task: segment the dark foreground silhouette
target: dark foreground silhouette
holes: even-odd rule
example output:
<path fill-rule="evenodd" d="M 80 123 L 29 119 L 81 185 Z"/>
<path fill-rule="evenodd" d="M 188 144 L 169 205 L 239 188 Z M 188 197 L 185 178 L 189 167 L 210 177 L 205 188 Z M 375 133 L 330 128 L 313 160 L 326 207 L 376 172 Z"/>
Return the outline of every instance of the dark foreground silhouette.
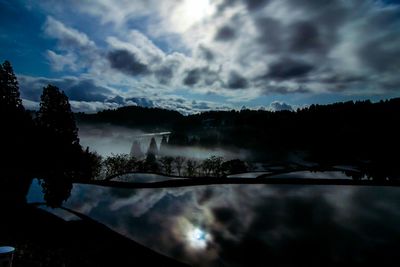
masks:
<path fill-rule="evenodd" d="M 11 245 L 17 248 L 13 267 L 32 267 L 81 266 L 185 266 L 186 265 L 159 254 L 116 233 L 103 225 L 98 223 L 83 215 L 75 213 L 82 220 L 72 221 L 65 221 L 43 210 L 27 205 L 19 206 L 17 211 L 14 207 L 1 206 L 2 215 L 0 225 L 0 243 Z"/>

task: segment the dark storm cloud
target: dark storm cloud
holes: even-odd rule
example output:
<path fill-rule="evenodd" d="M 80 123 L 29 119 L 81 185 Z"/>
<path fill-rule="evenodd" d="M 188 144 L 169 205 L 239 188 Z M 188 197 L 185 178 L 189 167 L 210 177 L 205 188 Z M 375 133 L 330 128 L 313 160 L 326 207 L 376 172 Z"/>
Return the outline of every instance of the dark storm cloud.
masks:
<path fill-rule="evenodd" d="M 193 86 L 201 83 L 207 85 L 211 85 L 219 79 L 219 77 L 218 73 L 212 70 L 211 70 L 207 67 L 203 67 L 201 68 L 196 68 L 186 71 L 185 75 L 186 75 L 184 79 L 183 80 L 183 84 L 189 86 Z"/>
<path fill-rule="evenodd" d="M 245 3 L 248 9 L 252 11 L 255 10 L 256 10 L 266 5 L 269 1 L 270 0 L 243 0 Z"/>
<path fill-rule="evenodd" d="M 312 65 L 306 62 L 300 60 L 296 60 L 288 58 L 283 58 L 279 61 L 272 63 L 269 67 L 269 71 L 267 75 L 268 78 L 280 80 L 296 78 L 299 77 L 304 76 L 311 72 L 314 68 Z"/>
<path fill-rule="evenodd" d="M 106 102 L 113 103 L 115 103 L 121 105 L 125 104 L 126 102 L 125 98 L 124 98 L 121 96 L 117 95 L 117 96 L 107 99 Z"/>
<path fill-rule="evenodd" d="M 142 62 L 138 59 L 137 55 L 134 54 L 126 50 L 121 49 L 119 50 L 115 50 L 108 53 L 107 58 L 108 59 L 111 66 L 113 68 L 117 70 L 126 74 L 133 75 L 133 76 L 147 74 L 149 71 L 148 66 Z"/>
<path fill-rule="evenodd" d="M 111 90 L 103 86 L 97 84 L 94 80 L 90 79 L 64 78 L 59 79 L 39 78 L 30 78 L 23 76 L 18 77 L 20 83 L 21 93 L 22 98 L 34 101 L 39 101 L 42 93 L 42 89 L 49 84 L 56 85 L 59 89 L 64 91 L 70 100 L 79 101 L 102 101 L 106 100 L 109 96 L 113 94 Z"/>
<path fill-rule="evenodd" d="M 174 71 L 171 67 L 167 66 L 164 66 L 154 71 L 155 78 L 156 77 L 160 83 L 165 84 L 169 84 L 174 75 Z"/>
<path fill-rule="evenodd" d="M 366 77 L 358 75 L 339 74 L 335 74 L 327 77 L 322 78 L 319 80 L 323 83 L 329 84 L 346 83 L 350 83 L 363 82 L 368 80 Z"/>
<path fill-rule="evenodd" d="M 321 38 L 318 27 L 313 23 L 309 21 L 305 21 L 301 22 L 296 22 L 291 28 L 291 33 L 289 49 L 294 52 L 310 52 L 308 51 L 314 52 L 324 50 L 324 45 Z"/>
<path fill-rule="evenodd" d="M 400 36 L 389 35 L 384 37 L 375 39 L 365 43 L 359 50 L 359 57 L 362 62 L 367 66 L 372 69 L 379 72 L 386 71 L 400 71 L 400 40 Z M 399 44 L 398 46 L 388 46 L 387 43 L 394 40 Z"/>
<path fill-rule="evenodd" d="M 285 32 L 284 26 L 282 24 L 279 20 L 267 17 L 258 18 L 254 21 L 257 31 L 257 36 L 258 34 L 257 40 L 261 46 L 260 48 L 265 50 L 269 52 L 278 52 L 284 49 L 285 45 L 285 41 L 283 37 L 283 33 Z"/>
<path fill-rule="evenodd" d="M 250 12 L 251 11 L 256 11 L 263 7 L 268 3 L 271 1 L 269 0 L 223 0 L 218 6 L 218 10 L 221 12 L 238 4 L 244 4 Z"/>
<path fill-rule="evenodd" d="M 190 86 L 197 84 L 200 80 L 201 78 L 202 70 L 197 68 L 198 69 L 193 69 L 187 72 L 186 75 L 186 76 L 183 81 L 184 84 Z"/>
<path fill-rule="evenodd" d="M 103 101 L 111 94 L 110 90 L 101 86 L 96 85 L 93 80 L 82 80 L 77 83 L 71 86 L 61 83 L 59 87 L 64 89 L 70 100 L 83 101 Z"/>
<path fill-rule="evenodd" d="M 310 90 L 306 87 L 302 85 L 300 85 L 295 88 L 290 88 L 286 86 L 268 86 L 264 88 L 264 93 L 276 93 L 284 95 L 288 94 L 297 93 L 310 93 Z"/>
<path fill-rule="evenodd" d="M 236 33 L 235 29 L 230 26 L 226 25 L 218 29 L 214 39 L 218 41 L 230 41 L 236 38 Z"/>
<path fill-rule="evenodd" d="M 232 71 L 229 76 L 228 81 L 228 85 L 227 83 L 228 88 L 232 89 L 236 89 L 247 88 L 249 85 L 248 81 L 243 76 L 239 74 L 235 71 Z"/>

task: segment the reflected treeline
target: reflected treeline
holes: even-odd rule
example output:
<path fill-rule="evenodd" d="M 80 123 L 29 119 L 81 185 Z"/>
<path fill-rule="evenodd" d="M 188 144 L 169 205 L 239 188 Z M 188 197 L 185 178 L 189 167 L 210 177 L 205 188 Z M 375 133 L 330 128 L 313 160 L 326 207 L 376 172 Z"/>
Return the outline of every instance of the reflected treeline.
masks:
<path fill-rule="evenodd" d="M 67 96 L 55 86 L 49 85 L 44 88 L 41 97 L 39 112 L 29 112 L 24 109 L 20 95 L 18 82 L 10 62 L 6 61 L 0 65 L 0 121 L 1 125 L 0 138 L 1 147 L 0 158 L 2 172 L 0 180 L 0 197 L 6 201 L 23 202 L 33 176 L 41 179 L 46 199 L 49 205 L 54 207 L 59 205 L 69 196 L 72 186 L 72 181 L 91 177 L 97 156 L 87 150 L 83 150 L 79 143 L 78 132 Z"/>

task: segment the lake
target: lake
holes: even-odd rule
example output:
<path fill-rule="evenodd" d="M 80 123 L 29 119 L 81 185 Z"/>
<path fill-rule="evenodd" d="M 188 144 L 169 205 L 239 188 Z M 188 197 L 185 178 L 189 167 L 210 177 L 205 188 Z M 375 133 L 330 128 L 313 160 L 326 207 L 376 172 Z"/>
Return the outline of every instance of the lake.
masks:
<path fill-rule="evenodd" d="M 400 190 L 393 187 L 349 186 L 238 185 L 223 185 L 160 189 L 121 189 L 90 185 L 75 184 L 70 197 L 64 206 L 88 216 L 118 232 L 158 252 L 195 266 L 370 266 L 399 266 L 400 261 L 397 255 L 400 242 Z M 27 201 L 40 201 L 38 184 L 34 181 Z M 77 218 L 64 214 L 56 210 L 55 214 L 67 220 L 73 220 Z"/>

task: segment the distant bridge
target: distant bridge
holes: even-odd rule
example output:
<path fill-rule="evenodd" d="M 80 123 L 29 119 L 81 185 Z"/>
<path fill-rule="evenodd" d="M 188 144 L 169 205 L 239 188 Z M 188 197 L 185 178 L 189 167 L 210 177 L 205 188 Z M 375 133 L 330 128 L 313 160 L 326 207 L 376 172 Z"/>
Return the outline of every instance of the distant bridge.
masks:
<path fill-rule="evenodd" d="M 158 133 L 149 133 L 137 135 L 132 138 L 137 139 L 139 139 L 155 137 L 161 137 L 165 136 L 170 137 L 168 136 L 172 133 L 170 132 L 160 132 Z"/>

